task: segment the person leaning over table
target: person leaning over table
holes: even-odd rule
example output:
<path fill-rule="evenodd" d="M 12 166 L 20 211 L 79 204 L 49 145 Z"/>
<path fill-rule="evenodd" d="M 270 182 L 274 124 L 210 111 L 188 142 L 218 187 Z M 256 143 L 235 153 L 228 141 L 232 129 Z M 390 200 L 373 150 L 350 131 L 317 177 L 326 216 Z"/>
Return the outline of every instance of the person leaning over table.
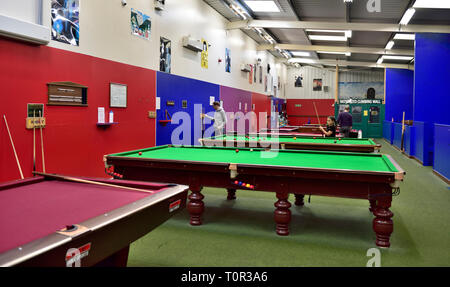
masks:
<path fill-rule="evenodd" d="M 223 135 L 223 130 L 227 121 L 227 119 L 226 114 L 224 110 L 221 106 L 220 102 L 215 101 L 214 103 L 213 101 L 213 107 L 215 111 L 214 116 L 215 117 L 212 117 L 206 114 L 201 114 L 201 118 L 206 117 L 214 121 L 214 125 L 215 136 L 219 136 Z"/>
<path fill-rule="evenodd" d="M 336 120 L 333 116 L 329 116 L 327 119 L 327 125 L 325 130 L 325 128 L 321 126 L 319 127 L 325 137 L 336 137 Z"/>

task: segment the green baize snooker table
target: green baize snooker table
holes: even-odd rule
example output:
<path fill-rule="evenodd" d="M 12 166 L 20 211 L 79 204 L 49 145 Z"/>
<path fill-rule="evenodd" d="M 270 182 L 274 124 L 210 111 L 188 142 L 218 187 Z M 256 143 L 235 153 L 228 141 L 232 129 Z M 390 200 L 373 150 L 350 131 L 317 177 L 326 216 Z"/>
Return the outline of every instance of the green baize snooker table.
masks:
<path fill-rule="evenodd" d="M 370 201 L 370 211 L 374 214 L 373 227 L 376 237 L 375 244 L 380 247 L 390 247 L 390 236 L 393 231 L 393 214 L 390 210 L 393 195 L 399 190 L 399 184 L 403 179 L 405 173 L 397 163 L 388 155 L 376 153 L 363 153 L 297 150 L 270 150 L 255 148 L 239 148 L 166 145 L 104 156 L 106 168 L 114 167 L 114 172 L 125 179 L 176 183 L 188 185 L 191 191 L 188 206 L 191 225 L 201 225 L 204 211 L 204 196 L 201 192 L 204 186 L 225 188 L 228 192 L 228 200 L 236 199 L 236 189 L 275 192 L 276 198 L 274 216 L 277 234 L 284 236 L 289 234 L 289 226 L 291 219 L 290 203 L 288 198 L 290 193 L 296 194 L 295 205 L 303 205 L 303 195 L 316 195 L 362 199 Z"/>

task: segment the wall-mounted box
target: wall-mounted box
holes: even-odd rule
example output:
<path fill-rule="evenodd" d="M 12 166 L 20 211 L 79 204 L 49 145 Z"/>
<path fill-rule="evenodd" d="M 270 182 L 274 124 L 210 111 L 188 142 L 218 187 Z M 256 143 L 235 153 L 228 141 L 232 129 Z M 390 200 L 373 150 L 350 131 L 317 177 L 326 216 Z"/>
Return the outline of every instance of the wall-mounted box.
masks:
<path fill-rule="evenodd" d="M 251 72 L 251 65 L 247 64 L 241 64 L 241 68 L 240 66 L 241 71 L 246 72 Z"/>
<path fill-rule="evenodd" d="M 200 52 L 203 50 L 201 41 L 199 40 L 194 39 L 189 36 L 186 36 L 182 38 L 182 42 L 183 46 L 184 47 L 195 52 Z"/>
<path fill-rule="evenodd" d="M 46 118 L 44 117 L 27 117 L 26 120 L 26 129 L 41 128 L 45 128 L 46 124 Z"/>

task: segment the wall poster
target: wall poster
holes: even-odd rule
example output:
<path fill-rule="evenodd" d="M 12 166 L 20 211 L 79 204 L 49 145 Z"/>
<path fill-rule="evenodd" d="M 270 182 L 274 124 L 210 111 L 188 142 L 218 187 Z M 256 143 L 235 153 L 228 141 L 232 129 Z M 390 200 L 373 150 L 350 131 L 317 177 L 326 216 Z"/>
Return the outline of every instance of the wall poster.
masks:
<path fill-rule="evenodd" d="M 207 69 L 208 69 L 208 42 L 204 39 L 202 37 L 202 43 L 203 49 L 201 53 L 201 67 Z"/>
<path fill-rule="evenodd" d="M 52 40 L 76 46 L 79 46 L 79 0 L 51 0 L 51 23 L 52 27 L 51 32 L 52 36 Z"/>
<path fill-rule="evenodd" d="M 171 73 L 171 42 L 168 38 L 160 37 L 160 71 L 168 73 Z"/>
<path fill-rule="evenodd" d="M 146 15 L 141 12 L 131 8 L 131 30 L 132 34 L 142 38 L 148 40 L 150 39 L 151 31 L 151 21 L 150 16 Z"/>

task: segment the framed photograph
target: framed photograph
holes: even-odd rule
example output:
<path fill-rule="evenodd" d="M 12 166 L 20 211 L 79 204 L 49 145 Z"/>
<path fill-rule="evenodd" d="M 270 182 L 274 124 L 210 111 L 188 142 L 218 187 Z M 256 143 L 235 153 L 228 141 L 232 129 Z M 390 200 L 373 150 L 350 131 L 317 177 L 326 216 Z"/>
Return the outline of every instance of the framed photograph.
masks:
<path fill-rule="evenodd" d="M 127 85 L 123 84 L 114 83 L 110 83 L 110 107 L 121 108 L 126 108 L 127 106 Z"/>
<path fill-rule="evenodd" d="M 314 79 L 313 82 L 313 91 L 322 91 L 322 79 Z"/>

